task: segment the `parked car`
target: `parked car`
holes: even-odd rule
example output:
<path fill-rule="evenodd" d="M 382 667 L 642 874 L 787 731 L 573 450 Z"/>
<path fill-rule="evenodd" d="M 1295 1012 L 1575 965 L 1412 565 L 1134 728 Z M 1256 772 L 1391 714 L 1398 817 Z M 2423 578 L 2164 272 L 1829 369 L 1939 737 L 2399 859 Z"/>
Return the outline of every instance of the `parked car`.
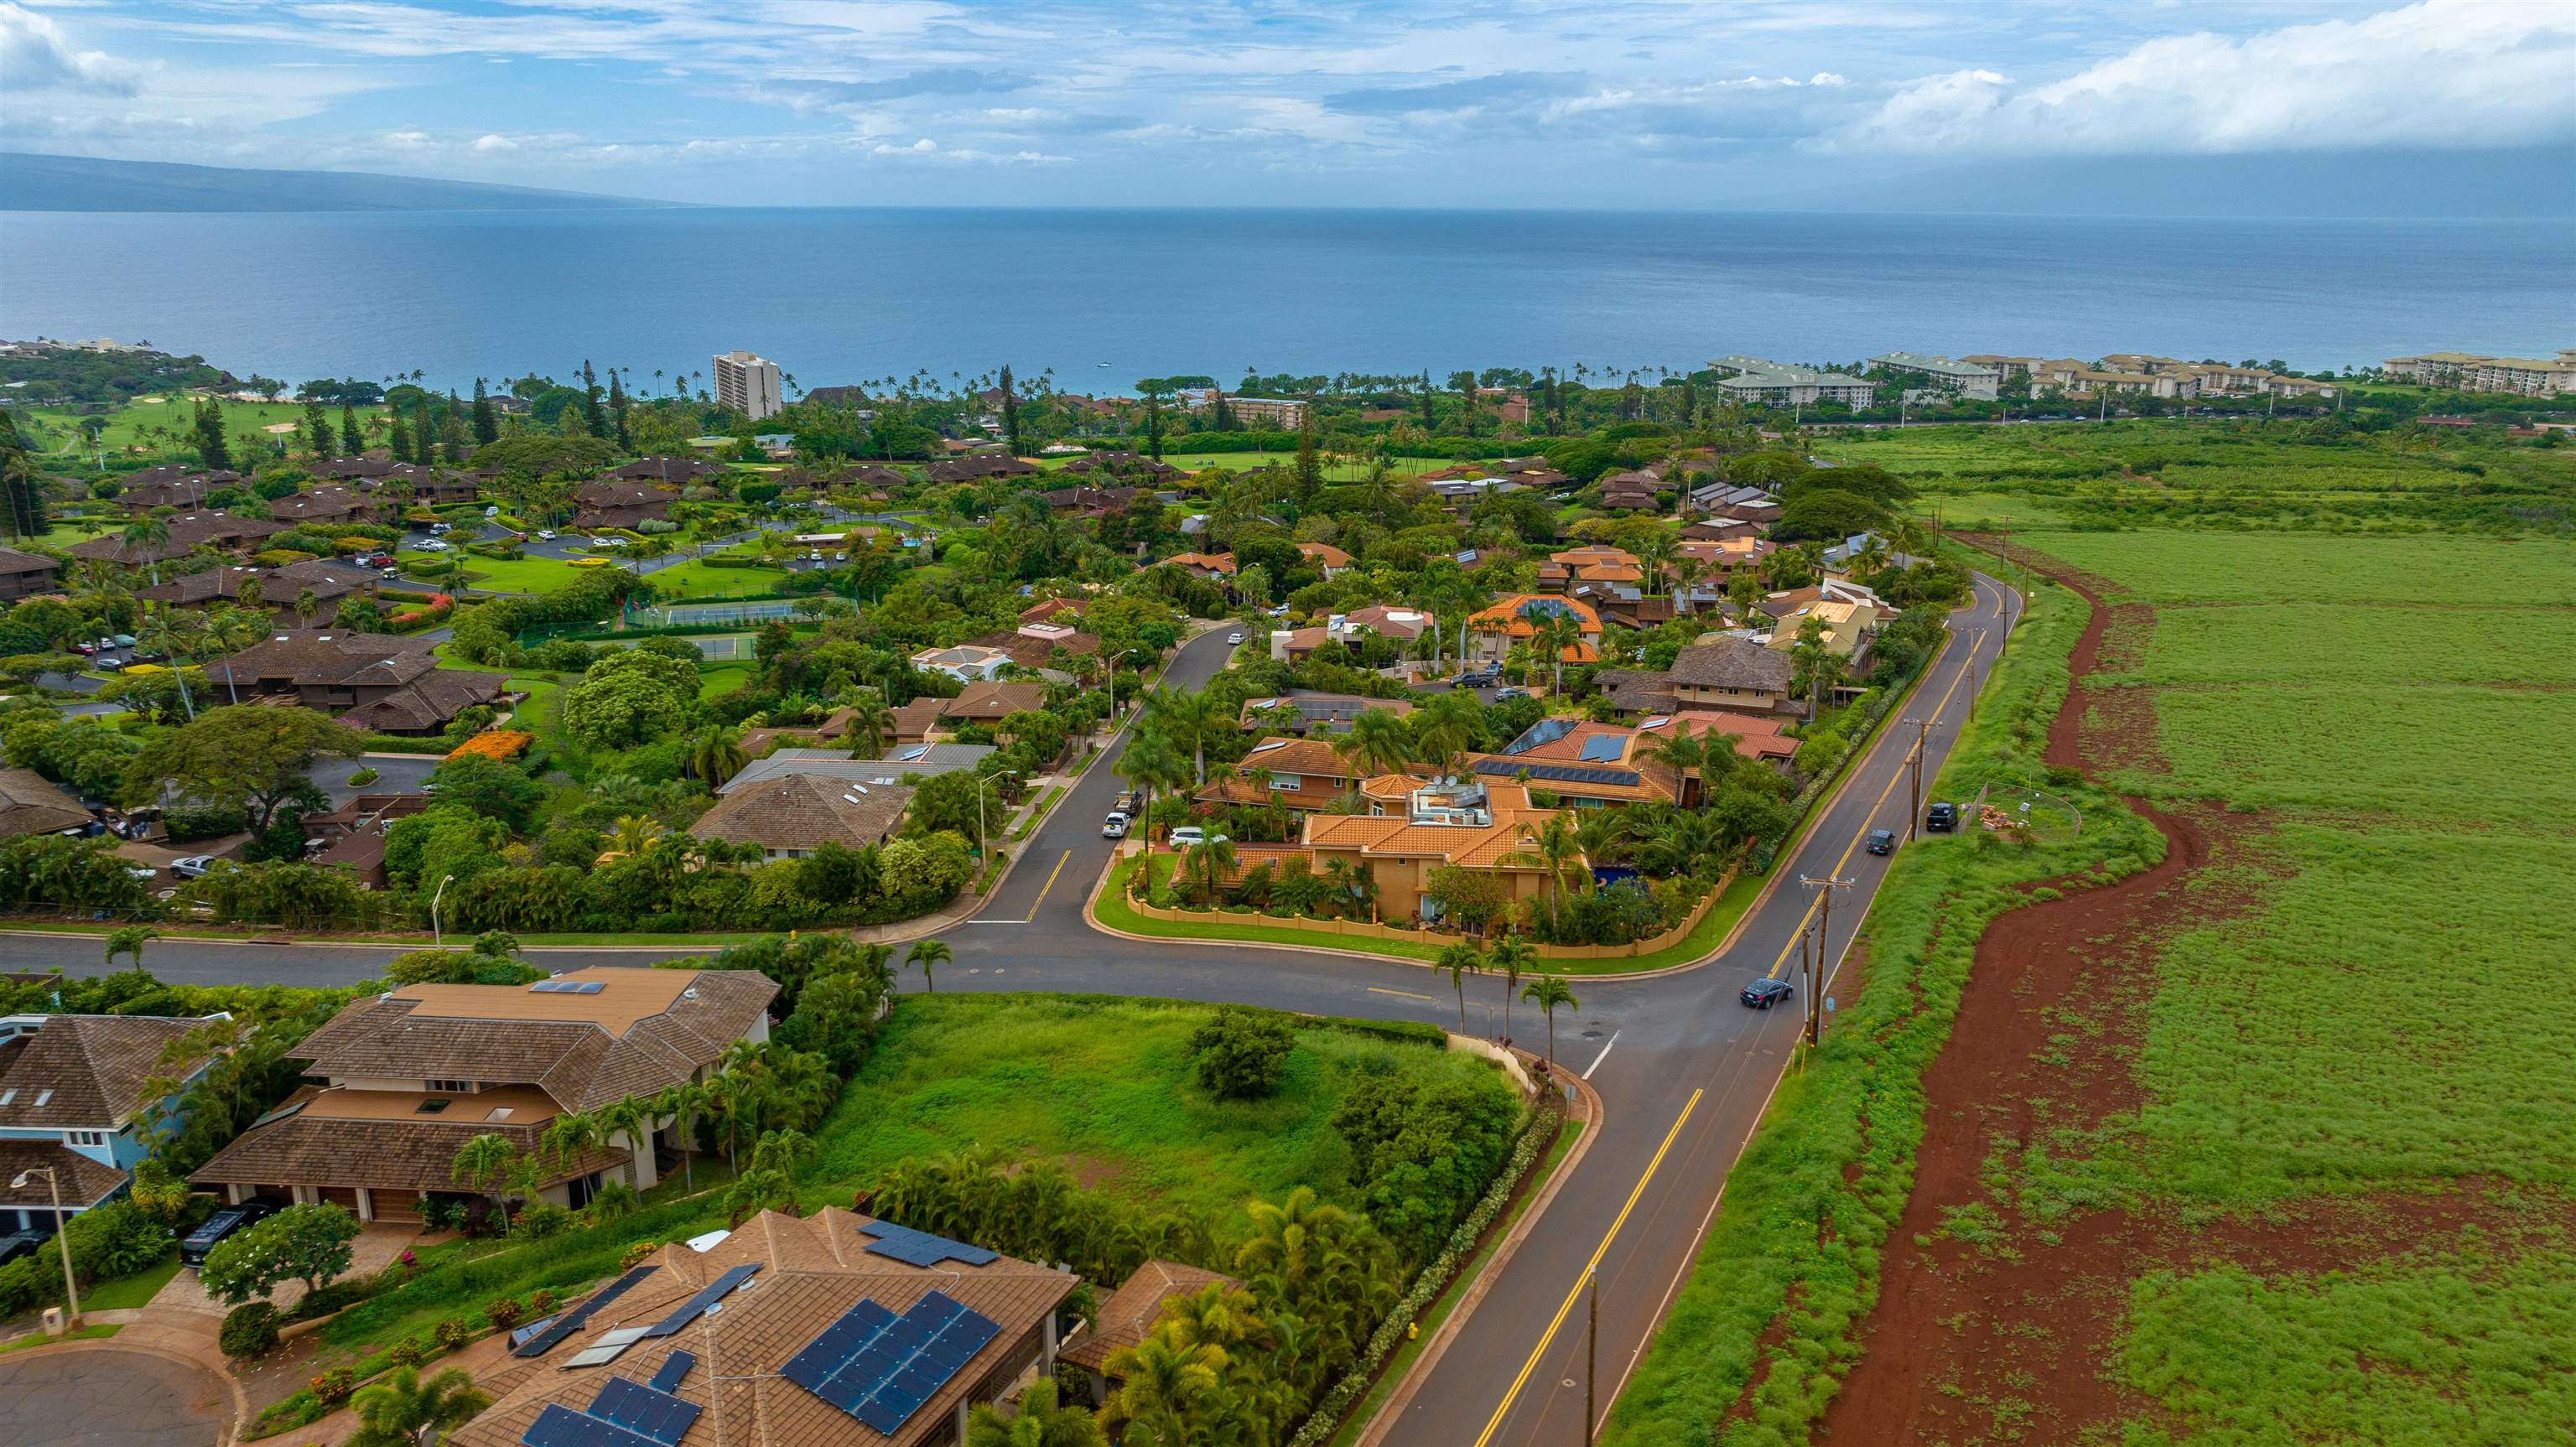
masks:
<path fill-rule="evenodd" d="M 428 531 L 434 535 L 444 534 L 452 530 L 452 525 L 443 521 L 431 523 Z"/>
<path fill-rule="evenodd" d="M 483 516 L 488 519 L 499 517 L 500 509 L 496 506 L 488 506 L 484 509 Z"/>
<path fill-rule="evenodd" d="M 1182 826 L 1171 831 L 1166 842 L 1175 849 L 1195 847 L 1201 844 L 1226 841 L 1228 837 L 1221 834 L 1211 836 L 1200 826 Z"/>
<path fill-rule="evenodd" d="M 17 1232 L 0 1237 L 0 1264 L 4 1264 L 35 1251 L 46 1238 L 42 1233 L 30 1230 Z"/>
<path fill-rule="evenodd" d="M 389 580 L 396 580 L 402 578 L 402 572 L 398 566 L 386 566 L 380 569 L 380 577 Z"/>
<path fill-rule="evenodd" d="M 627 546 L 627 541 L 624 537 L 612 536 L 596 536 L 590 539 L 590 547 L 602 549 L 623 548 Z"/>
<path fill-rule="evenodd" d="M 101 655 L 93 660 L 94 668 L 104 672 L 120 672 L 125 666 L 125 661 L 120 657 Z"/>
<path fill-rule="evenodd" d="M 1947 802 L 1935 802 L 1929 806 L 1926 812 L 1925 827 L 1932 832 L 1954 832 L 1958 823 L 1958 810 L 1955 804 Z"/>
<path fill-rule="evenodd" d="M 1500 702 L 1521 698 L 1530 697 L 1528 690 L 1515 686 L 1508 686 L 1496 690 L 1495 701 Z"/>
<path fill-rule="evenodd" d="M 1141 806 L 1138 793 L 1133 790 L 1120 792 L 1113 801 L 1112 812 L 1122 814 L 1132 818 Z"/>
<path fill-rule="evenodd" d="M 438 553 L 450 550 L 450 545 L 434 538 L 420 542 L 415 546 L 419 552 Z"/>
<path fill-rule="evenodd" d="M 1894 830 L 1882 828 L 1871 831 L 1867 837 L 1866 846 L 1868 854 L 1882 856 L 1892 855 L 1898 842 Z"/>
<path fill-rule="evenodd" d="M 1775 1004 L 1788 1000 L 1794 993 L 1792 985 L 1786 980 L 1765 977 L 1756 979 L 1744 987 L 1740 995 L 1741 1002 L 1751 1008 L 1769 1009 Z"/>
<path fill-rule="evenodd" d="M 196 879 L 204 876 L 216 861 L 214 856 L 209 855 L 186 856 L 174 861 L 170 867 L 172 873 L 181 879 Z"/>
<path fill-rule="evenodd" d="M 1229 645 L 1238 646 L 1244 642 L 1245 634 L 1239 630 L 1229 633 L 1227 641 Z"/>
<path fill-rule="evenodd" d="M 1112 812 L 1106 816 L 1102 830 L 1103 837 L 1110 839 L 1123 839 L 1128 832 L 1131 820 L 1126 813 Z"/>
<path fill-rule="evenodd" d="M 193 1268 L 200 1267 L 211 1250 L 234 1233 L 274 1213 L 277 1208 L 267 1202 L 253 1201 L 222 1208 L 182 1241 L 181 1248 L 182 1265 Z"/>
<path fill-rule="evenodd" d="M 550 529 L 541 529 L 535 534 L 540 541 L 552 541 L 556 539 L 557 533 Z"/>

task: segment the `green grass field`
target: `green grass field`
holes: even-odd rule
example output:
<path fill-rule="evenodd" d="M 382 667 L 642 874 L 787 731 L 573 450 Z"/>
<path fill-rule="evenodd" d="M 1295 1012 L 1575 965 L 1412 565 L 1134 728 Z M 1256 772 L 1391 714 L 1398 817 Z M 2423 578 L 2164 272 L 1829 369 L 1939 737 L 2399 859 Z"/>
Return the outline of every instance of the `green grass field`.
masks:
<path fill-rule="evenodd" d="M 106 415 L 101 441 L 111 463 L 121 455 L 144 460 L 193 448 L 192 419 L 193 398 L 173 393 L 158 403 L 133 405 Z M 262 429 L 281 423 L 302 424 L 305 410 L 298 402 L 254 403 L 220 401 L 226 422 L 227 440 L 238 456 L 269 444 L 273 436 Z M 91 455 L 80 427 L 85 417 L 66 408 L 38 408 L 21 415 L 21 425 L 36 433 L 46 454 Z M 360 409 L 359 418 L 362 429 L 381 414 L 380 410 Z M 336 436 L 340 409 L 326 406 L 326 415 Z M 301 450 L 300 439 L 289 439 L 290 450 Z"/>
<path fill-rule="evenodd" d="M 895 1161 L 981 1144 L 1061 1160 L 1086 1181 L 1142 1202 L 1183 1207 L 1230 1221 L 1244 1201 L 1307 1183 L 1331 1201 L 1358 1203 L 1345 1143 L 1329 1120 L 1355 1073 L 1392 1070 L 1427 1079 L 1482 1079 L 1504 1089 L 1491 1067 L 1477 1058 L 1322 1028 L 1301 1030 L 1286 1083 L 1275 1097 L 1250 1102 L 1218 1102 L 1199 1087 L 1192 1076 L 1186 1037 L 1211 1013 L 1204 1007 L 1083 997 L 907 994 L 872 1058 L 816 1133 L 824 1151 L 810 1178 L 833 1189 L 865 1183 Z"/>

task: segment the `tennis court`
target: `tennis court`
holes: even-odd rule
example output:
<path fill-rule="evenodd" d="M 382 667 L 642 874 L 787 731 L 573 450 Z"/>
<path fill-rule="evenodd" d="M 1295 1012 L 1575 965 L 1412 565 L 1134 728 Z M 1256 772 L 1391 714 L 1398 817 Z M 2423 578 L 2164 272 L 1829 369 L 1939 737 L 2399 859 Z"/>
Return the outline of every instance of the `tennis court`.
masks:
<path fill-rule="evenodd" d="M 677 603 L 654 607 L 644 611 L 640 621 L 655 626 L 724 626 L 789 619 L 795 616 L 796 600 L 781 599 L 722 603 Z"/>
<path fill-rule="evenodd" d="M 683 636 L 679 640 L 697 649 L 703 659 L 713 662 L 753 660 L 756 656 L 756 636 L 748 633 Z M 633 648 L 645 640 L 641 637 L 627 637 L 600 641 L 600 646 L 624 648 Z"/>

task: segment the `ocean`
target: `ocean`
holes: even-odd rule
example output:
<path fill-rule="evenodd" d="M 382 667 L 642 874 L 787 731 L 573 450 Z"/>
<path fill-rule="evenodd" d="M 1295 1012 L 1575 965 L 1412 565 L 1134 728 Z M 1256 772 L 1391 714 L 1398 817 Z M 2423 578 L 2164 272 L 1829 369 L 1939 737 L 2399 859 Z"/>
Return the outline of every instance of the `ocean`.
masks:
<path fill-rule="evenodd" d="M 614 364 L 639 376 L 706 371 L 711 353 L 741 347 L 772 357 L 805 388 L 914 373 L 1051 372 L 1062 391 L 1124 390 L 1140 375 L 1450 371 L 1491 366 L 1684 369 L 1727 353 L 1841 363 L 1886 350 L 2096 357 L 2113 351 L 2285 361 L 2304 371 L 2435 349 L 2546 355 L 2576 342 L 2576 237 L 2562 221 L 2275 220 L 1559 212 L 702 209 L 624 211 L 193 214 L 0 213 L 0 337 L 117 337 L 284 379 L 421 372 L 433 386 Z"/>

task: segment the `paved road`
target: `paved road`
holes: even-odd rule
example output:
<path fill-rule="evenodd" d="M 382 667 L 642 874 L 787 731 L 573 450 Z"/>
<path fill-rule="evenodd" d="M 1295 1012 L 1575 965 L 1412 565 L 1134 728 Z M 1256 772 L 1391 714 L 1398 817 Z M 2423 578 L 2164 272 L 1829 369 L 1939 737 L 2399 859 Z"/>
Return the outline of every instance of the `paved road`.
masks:
<path fill-rule="evenodd" d="M 1601 1293 L 1600 1406 L 1605 1411 L 1692 1257 L 1725 1175 L 1758 1119 L 1802 1021 L 1797 1010 L 1748 1011 L 1735 996 L 1751 976 L 1792 974 L 1815 905 L 1800 876 L 1849 878 L 1831 913 L 1833 957 L 1847 947 L 1887 863 L 1859 847 L 1870 828 L 1905 826 L 1911 729 L 1891 726 L 1749 916 L 1731 950 L 1709 968 L 1641 980 L 1577 979 L 1581 1008 L 1557 1022 L 1559 1053 L 1602 1094 L 1608 1114 L 1583 1164 L 1432 1374 L 1391 1441 L 1449 1447 L 1581 1441 L 1583 1335 L 1575 1292 L 1596 1259 Z M 1082 907 L 1110 852 L 1097 827 L 1118 784 L 1111 768 L 1123 739 L 1084 773 L 981 916 L 949 934 L 957 959 L 938 976 L 940 989 L 1099 991 L 1219 1000 L 1456 1026 L 1459 1007 L 1445 980 L 1418 965 L 1242 946 L 1154 945 L 1117 940 L 1087 928 Z M 2020 605 L 2009 589 L 1980 577 L 1974 602 L 1950 620 L 1957 641 L 1934 666 L 1903 717 L 1930 717 L 1924 779 L 1938 772 Z M 393 951 L 379 947 L 268 947 L 164 941 L 149 948 L 151 969 L 172 981 L 337 984 L 368 977 Z M 6 937 L 0 953 L 23 968 L 101 969 L 95 940 Z M 1228 652 L 1222 631 L 1193 640 L 1172 664 L 1171 682 L 1192 689 L 1215 675 Z M 1493 978 L 1469 984 L 1468 1029 L 1500 1034 L 1504 988 Z M 646 963 L 684 950 L 564 953 L 562 964 Z M 1544 1026 L 1520 1006 L 1512 1031 L 1523 1045 L 1544 1041 Z"/>
<path fill-rule="evenodd" d="M 0 1361 L 0 1436 L 15 1447 L 212 1447 L 223 1439 L 222 1423 L 229 1415 L 230 1403 L 222 1383 L 211 1373 L 158 1356 L 134 1352 L 82 1348 L 17 1354 Z"/>

